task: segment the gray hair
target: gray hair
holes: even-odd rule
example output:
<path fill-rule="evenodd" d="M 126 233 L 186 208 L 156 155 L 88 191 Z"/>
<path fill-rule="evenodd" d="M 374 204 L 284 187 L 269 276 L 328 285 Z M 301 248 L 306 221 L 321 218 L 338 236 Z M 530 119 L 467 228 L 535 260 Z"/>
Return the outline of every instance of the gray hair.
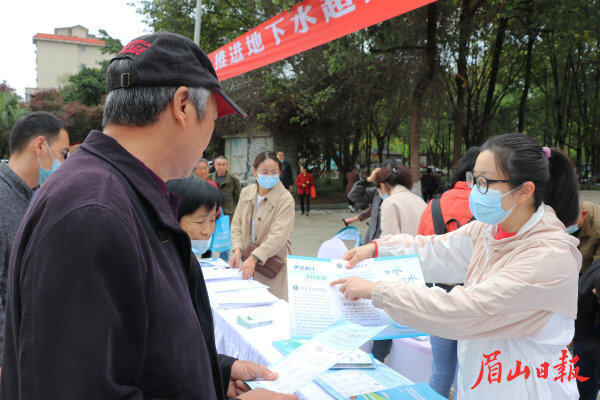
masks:
<path fill-rule="evenodd" d="M 135 127 L 143 127 L 156 123 L 161 113 L 165 110 L 172 100 L 178 86 L 134 86 L 134 87 L 114 89 L 108 93 L 105 101 L 102 124 L 105 128 L 108 124 L 124 125 Z M 203 117 L 206 111 L 207 102 L 211 92 L 205 88 L 195 87 L 188 87 L 190 100 L 195 106 L 200 121 Z M 132 69 L 132 61 L 128 59 L 113 60 L 107 68 L 106 76 L 117 76 Z"/>
<path fill-rule="evenodd" d="M 202 162 L 207 164 L 208 166 L 208 160 L 204 158 L 200 158 L 197 163 L 198 164 Z"/>
<path fill-rule="evenodd" d="M 215 162 L 221 159 L 227 161 L 227 159 L 224 155 L 220 155 L 218 156 L 212 161 Z"/>

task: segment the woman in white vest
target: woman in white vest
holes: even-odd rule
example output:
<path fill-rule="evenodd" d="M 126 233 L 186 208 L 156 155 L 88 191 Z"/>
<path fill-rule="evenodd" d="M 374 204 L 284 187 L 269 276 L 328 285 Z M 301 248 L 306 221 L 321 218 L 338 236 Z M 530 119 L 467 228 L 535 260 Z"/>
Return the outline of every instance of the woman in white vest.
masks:
<path fill-rule="evenodd" d="M 457 286 L 447 293 L 442 288 L 386 282 L 375 283 L 355 278 L 334 281 L 347 298 L 370 298 L 375 306 L 383 309 L 398 322 L 437 336 L 459 340 L 458 349 L 459 368 L 458 399 L 578 399 L 576 367 L 567 350 L 573 336 L 577 307 L 578 273 L 581 266 L 581 255 L 577 248 L 578 240 L 568 234 L 565 226 L 575 220 L 578 212 L 578 187 L 572 162 L 559 150 L 542 147 L 533 139 L 521 134 L 508 134 L 494 137 L 484 144 L 473 171 L 466 177 L 471 190 L 470 207 L 477 220 L 453 232 L 439 236 L 391 235 L 348 252 L 345 257 L 350 267 L 365 258 L 406 254 L 418 254 L 426 281 L 449 283 L 464 280 L 465 286 Z"/>

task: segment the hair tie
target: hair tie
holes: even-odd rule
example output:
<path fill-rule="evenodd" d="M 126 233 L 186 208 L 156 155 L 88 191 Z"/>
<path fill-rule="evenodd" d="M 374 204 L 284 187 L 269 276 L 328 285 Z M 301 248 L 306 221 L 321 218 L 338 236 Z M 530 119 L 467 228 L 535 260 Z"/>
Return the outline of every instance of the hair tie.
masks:
<path fill-rule="evenodd" d="M 395 167 L 391 169 L 393 170 L 392 171 L 397 174 L 398 172 L 398 171 Z"/>
<path fill-rule="evenodd" d="M 551 156 L 551 152 L 550 148 L 543 146 L 545 147 L 542 147 L 543 152 L 544 152 L 547 159 L 549 159 Z"/>

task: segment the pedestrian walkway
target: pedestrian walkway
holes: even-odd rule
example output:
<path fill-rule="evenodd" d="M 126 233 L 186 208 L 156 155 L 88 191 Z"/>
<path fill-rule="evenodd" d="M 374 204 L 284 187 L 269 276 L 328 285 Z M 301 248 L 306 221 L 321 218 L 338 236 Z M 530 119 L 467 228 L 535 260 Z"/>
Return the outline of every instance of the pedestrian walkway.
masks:
<path fill-rule="evenodd" d="M 356 215 L 345 208 L 334 210 L 312 210 L 309 217 L 303 216 L 298 212 L 296 214 L 294 231 L 291 237 L 292 249 L 292 254 L 302 256 L 316 257 L 321 244 L 335 235 L 338 231 L 344 227 L 342 219 Z M 582 196 L 585 201 L 591 201 L 600 204 L 600 191 L 595 191 L 582 191 Z M 366 221 L 354 223 L 354 226 L 364 235 L 368 227 Z"/>
<path fill-rule="evenodd" d="M 335 235 L 338 231 L 344 227 L 342 218 L 351 217 L 355 215 L 347 209 L 340 209 L 336 210 L 312 210 L 308 217 L 296 213 L 294 231 L 291 237 L 292 249 L 292 254 L 302 256 L 316 257 L 321 244 Z M 366 221 L 353 224 L 364 234 L 367 229 Z"/>

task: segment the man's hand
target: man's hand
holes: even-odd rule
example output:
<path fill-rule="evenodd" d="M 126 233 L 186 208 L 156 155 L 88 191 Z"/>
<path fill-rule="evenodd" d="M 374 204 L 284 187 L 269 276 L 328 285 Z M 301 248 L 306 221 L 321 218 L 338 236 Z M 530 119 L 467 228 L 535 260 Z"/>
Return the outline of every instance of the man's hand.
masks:
<path fill-rule="evenodd" d="M 346 267 L 348 269 L 352 268 L 357 264 L 362 261 L 366 259 L 372 258 L 374 256 L 375 248 L 375 244 L 369 242 L 369 244 L 358 247 L 347 251 L 342 259 L 349 261 Z"/>
<path fill-rule="evenodd" d="M 367 179 L 367 181 L 371 183 L 375 182 L 375 178 L 377 173 L 382 169 L 378 167 L 373 170 L 371 174 Z"/>
<path fill-rule="evenodd" d="M 255 257 L 251 254 L 243 263 L 240 267 L 240 271 L 242 274 L 242 279 L 246 280 L 250 279 L 253 275 L 257 261 Z"/>
<path fill-rule="evenodd" d="M 264 389 L 260 388 L 248 392 L 236 397 L 241 400 L 298 400 L 298 396 L 291 394 L 286 394 L 278 393 Z"/>
<path fill-rule="evenodd" d="M 241 261 L 242 252 L 241 249 L 237 248 L 236 248 L 233 253 L 230 259 L 230 268 L 236 268 L 240 265 Z"/>
<path fill-rule="evenodd" d="M 339 290 L 343 293 L 345 298 L 352 301 L 357 301 L 362 298 L 363 299 L 371 299 L 371 294 L 375 283 L 368 281 L 364 279 L 355 277 L 345 278 L 334 281 L 330 283 L 331 286 L 340 285 Z"/>
<path fill-rule="evenodd" d="M 278 374 L 269 370 L 267 367 L 248 361 L 244 361 L 236 360 L 232 366 L 230 379 L 227 394 L 228 398 L 234 398 L 249 391 L 250 389 L 244 381 L 250 381 L 258 378 L 266 380 L 272 380 L 277 379 Z"/>

